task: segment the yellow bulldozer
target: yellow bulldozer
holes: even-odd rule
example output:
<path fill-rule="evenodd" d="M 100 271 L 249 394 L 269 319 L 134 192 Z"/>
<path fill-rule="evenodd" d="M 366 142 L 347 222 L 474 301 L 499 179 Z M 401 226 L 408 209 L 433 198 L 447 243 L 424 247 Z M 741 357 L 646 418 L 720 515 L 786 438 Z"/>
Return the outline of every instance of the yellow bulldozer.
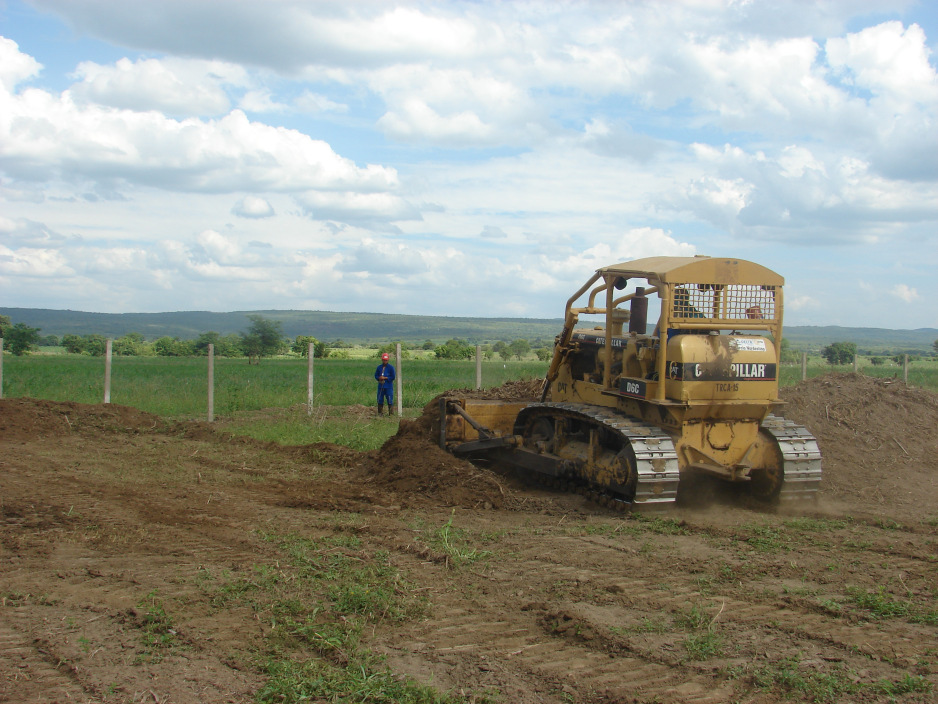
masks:
<path fill-rule="evenodd" d="M 767 268 L 746 260 L 696 256 L 643 258 L 601 268 L 567 301 L 563 329 L 556 339 L 540 401 L 510 402 L 475 398 L 470 394 L 440 398 L 439 445 L 470 459 L 489 457 L 538 473 L 554 486 L 581 488 L 606 505 L 620 507 L 665 505 L 681 498 L 693 500 L 704 476 L 744 485 L 755 499 L 766 503 L 814 499 L 821 479 L 821 456 L 816 440 L 805 428 L 771 413 L 784 403 L 777 397 L 783 306 L 783 278 Z M 658 311 L 657 325 L 649 331 L 649 313 Z"/>

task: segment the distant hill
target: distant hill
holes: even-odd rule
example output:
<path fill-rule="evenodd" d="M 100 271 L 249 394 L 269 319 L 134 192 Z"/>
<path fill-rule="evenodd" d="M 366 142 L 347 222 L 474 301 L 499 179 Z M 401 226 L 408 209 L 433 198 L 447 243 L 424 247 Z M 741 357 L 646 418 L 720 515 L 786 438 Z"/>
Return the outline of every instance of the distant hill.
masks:
<path fill-rule="evenodd" d="M 259 315 L 267 319 L 280 321 L 285 336 L 310 335 L 327 342 L 338 340 L 356 344 L 381 343 L 398 340 L 419 344 L 428 339 L 440 343 L 452 338 L 459 338 L 474 344 L 500 340 L 511 341 L 519 338 L 548 341 L 561 331 L 563 319 L 493 318 L 453 317 L 316 311 L 276 310 L 221 312 L 193 311 L 111 314 L 61 310 L 0 307 L 0 314 L 9 316 L 14 323 L 21 322 L 41 330 L 42 335 L 99 334 L 114 338 L 136 331 L 151 340 L 164 336 L 192 339 L 205 332 L 213 331 L 225 335 L 247 331 L 250 325 L 249 315 Z M 835 341 L 855 342 L 861 352 L 899 352 L 934 354 L 933 344 L 938 338 L 938 329 L 897 330 L 878 328 L 854 328 L 835 326 L 793 326 L 785 328 L 785 336 L 793 349 L 815 352 Z"/>
<path fill-rule="evenodd" d="M 14 308 L 0 308 L 0 314 L 9 316 L 14 323 L 21 322 L 41 330 L 41 335 L 98 334 L 116 338 L 132 332 L 141 333 L 148 341 L 164 336 L 192 339 L 210 330 L 224 335 L 245 332 L 251 324 L 248 315 L 259 315 L 268 320 L 281 321 L 284 336 L 311 335 L 328 343 L 340 339 L 346 342 L 360 344 L 398 340 L 421 343 L 428 339 L 440 343 L 457 337 L 473 343 L 502 340 L 511 341 L 519 338 L 552 340 L 562 327 L 562 320 L 418 316 L 390 314 L 281 310 L 238 311 L 225 313 L 201 311 L 110 314 L 63 310 Z"/>
<path fill-rule="evenodd" d="M 831 326 L 785 326 L 783 334 L 793 349 L 816 351 L 834 342 L 854 342 L 861 353 L 866 352 L 874 353 L 888 351 L 904 352 L 930 355 L 935 353 L 934 343 L 938 338 L 938 328 L 922 328 L 911 330 L 901 330 L 878 328 L 866 328 Z"/>

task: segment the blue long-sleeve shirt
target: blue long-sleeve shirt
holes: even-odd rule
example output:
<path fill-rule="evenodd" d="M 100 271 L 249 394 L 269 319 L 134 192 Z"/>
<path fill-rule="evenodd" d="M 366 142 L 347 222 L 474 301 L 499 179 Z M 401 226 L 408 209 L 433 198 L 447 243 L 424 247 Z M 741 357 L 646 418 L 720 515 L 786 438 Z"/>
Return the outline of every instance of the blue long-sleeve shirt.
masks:
<path fill-rule="evenodd" d="M 392 365 L 383 363 L 377 367 L 374 375 L 379 384 L 379 388 L 393 388 L 393 383 L 396 377 L 395 369 Z M 383 381 L 379 378 L 383 376 L 386 378 Z"/>

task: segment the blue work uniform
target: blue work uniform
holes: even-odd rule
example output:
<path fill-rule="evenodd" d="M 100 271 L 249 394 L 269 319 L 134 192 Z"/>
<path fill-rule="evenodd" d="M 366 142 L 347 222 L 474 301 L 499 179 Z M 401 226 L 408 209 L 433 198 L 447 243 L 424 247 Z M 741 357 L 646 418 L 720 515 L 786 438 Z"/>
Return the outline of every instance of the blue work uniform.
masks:
<path fill-rule="evenodd" d="M 383 406 L 385 399 L 390 409 L 393 401 L 393 385 L 396 375 L 394 367 L 388 363 L 383 363 L 376 368 L 375 374 L 375 378 L 378 382 L 377 393 L 377 402 L 379 406 Z M 383 376 L 384 380 L 379 379 Z"/>

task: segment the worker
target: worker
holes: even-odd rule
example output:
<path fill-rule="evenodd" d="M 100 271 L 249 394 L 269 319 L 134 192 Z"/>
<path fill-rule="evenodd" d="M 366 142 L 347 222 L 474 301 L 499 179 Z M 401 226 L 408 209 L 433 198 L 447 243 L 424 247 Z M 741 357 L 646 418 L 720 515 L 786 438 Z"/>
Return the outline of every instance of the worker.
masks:
<path fill-rule="evenodd" d="M 691 300 L 690 293 L 687 288 L 679 287 L 674 290 L 673 311 L 673 318 L 685 319 L 704 318 L 705 316 L 691 304 Z M 688 333 L 693 334 L 704 334 L 706 330 L 694 330 L 668 328 L 668 341 L 675 335 Z"/>
<path fill-rule="evenodd" d="M 681 318 L 702 318 L 706 317 L 691 304 L 689 291 L 685 288 L 679 288 L 675 290 L 674 303 L 674 316 Z"/>
<path fill-rule="evenodd" d="M 383 415 L 383 408 L 385 399 L 387 403 L 389 416 L 393 414 L 393 383 L 396 377 L 395 370 L 393 366 L 389 364 L 389 354 L 384 352 L 381 356 L 381 363 L 376 369 L 374 376 L 378 383 L 377 392 L 377 415 Z"/>

